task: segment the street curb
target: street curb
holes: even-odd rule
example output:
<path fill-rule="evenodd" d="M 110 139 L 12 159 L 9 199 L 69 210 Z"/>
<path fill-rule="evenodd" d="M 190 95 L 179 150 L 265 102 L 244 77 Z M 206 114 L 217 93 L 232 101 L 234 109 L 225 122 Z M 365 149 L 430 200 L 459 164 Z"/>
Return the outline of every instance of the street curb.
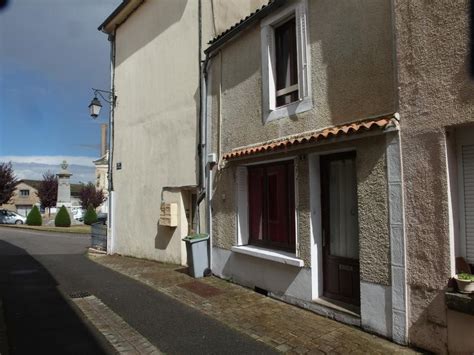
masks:
<path fill-rule="evenodd" d="M 105 335 L 100 332 L 89 319 L 80 308 L 69 295 L 65 293 L 61 288 L 56 288 L 62 297 L 73 311 L 81 320 L 90 333 L 102 348 L 106 354 L 119 354 L 116 350 L 112 345 L 106 338 Z M 0 355 L 4 354 L 0 352 Z"/>

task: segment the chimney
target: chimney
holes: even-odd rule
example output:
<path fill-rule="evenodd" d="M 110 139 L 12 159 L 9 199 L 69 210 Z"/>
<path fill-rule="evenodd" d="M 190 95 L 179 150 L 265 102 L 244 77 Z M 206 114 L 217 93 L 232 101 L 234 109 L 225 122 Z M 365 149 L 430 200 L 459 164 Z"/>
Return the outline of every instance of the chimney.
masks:
<path fill-rule="evenodd" d="M 107 140 L 107 124 L 101 124 L 101 156 L 103 156 L 106 154 Z"/>

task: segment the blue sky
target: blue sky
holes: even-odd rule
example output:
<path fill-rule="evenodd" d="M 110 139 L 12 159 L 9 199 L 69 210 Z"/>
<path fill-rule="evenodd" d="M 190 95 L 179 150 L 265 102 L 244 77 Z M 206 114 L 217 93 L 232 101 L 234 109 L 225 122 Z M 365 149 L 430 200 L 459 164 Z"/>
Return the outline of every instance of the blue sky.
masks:
<path fill-rule="evenodd" d="M 99 156 L 100 136 L 100 123 L 107 122 L 107 110 L 103 110 L 100 117 L 95 121 L 90 118 L 87 107 L 93 95 L 91 87 L 106 89 L 110 87 L 109 44 L 106 35 L 97 30 L 98 25 L 116 8 L 121 0 L 10 0 L 8 7 L 0 12 L 0 162 L 12 160 L 17 174 L 20 178 L 39 178 L 46 165 L 51 165 L 50 170 L 56 170 L 63 158 L 78 166 L 89 166 L 91 174 L 89 179 L 94 180 L 92 161 Z M 81 176 L 72 176 L 74 180 L 88 181 L 84 171 Z M 31 165 L 32 170 L 24 167 L 33 162 L 40 166 Z"/>

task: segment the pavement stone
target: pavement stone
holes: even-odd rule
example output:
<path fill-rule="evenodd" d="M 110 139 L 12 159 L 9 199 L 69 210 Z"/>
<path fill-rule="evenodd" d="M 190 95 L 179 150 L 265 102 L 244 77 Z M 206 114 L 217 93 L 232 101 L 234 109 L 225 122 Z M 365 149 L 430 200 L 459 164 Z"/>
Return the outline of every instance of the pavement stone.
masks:
<path fill-rule="evenodd" d="M 74 298 L 73 301 L 85 315 L 89 320 L 104 336 L 119 354 L 127 355 L 158 354 L 162 354 L 157 348 L 125 322 L 122 318 L 115 313 L 95 296 L 88 296 L 83 298 Z"/>
<path fill-rule="evenodd" d="M 289 304 L 265 296 L 243 287 L 213 276 L 195 280 L 184 272 L 183 267 L 130 257 L 89 254 L 90 258 L 100 264 L 143 283 L 177 300 L 202 312 L 222 323 L 272 347 L 280 352 L 290 354 L 344 354 L 351 353 L 378 354 L 416 354 L 417 352 L 409 348 L 401 346 L 384 339 L 365 332 L 357 328 L 343 324 Z M 220 290 L 210 297 L 202 297 L 188 289 L 178 286 L 194 281 Z"/>

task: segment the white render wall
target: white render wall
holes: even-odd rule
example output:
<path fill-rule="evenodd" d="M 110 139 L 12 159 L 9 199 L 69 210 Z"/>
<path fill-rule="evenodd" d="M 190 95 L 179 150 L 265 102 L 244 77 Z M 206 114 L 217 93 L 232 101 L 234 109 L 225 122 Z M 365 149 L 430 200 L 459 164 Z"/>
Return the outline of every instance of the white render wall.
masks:
<path fill-rule="evenodd" d="M 180 192 L 164 193 L 163 188 L 197 185 L 197 163 L 199 82 L 197 1 L 147 1 L 134 12 L 116 31 L 116 50 L 115 83 L 117 102 L 115 113 L 114 150 L 113 162 L 114 206 L 113 220 L 114 232 L 113 252 L 121 254 L 179 264 L 184 264 L 186 259 L 182 237 L 187 234 L 187 221 Z M 168 202 L 177 202 L 179 208 L 178 227 L 162 227 L 158 225 L 161 200 Z M 120 161 L 122 168 L 117 170 L 116 165 Z"/>

